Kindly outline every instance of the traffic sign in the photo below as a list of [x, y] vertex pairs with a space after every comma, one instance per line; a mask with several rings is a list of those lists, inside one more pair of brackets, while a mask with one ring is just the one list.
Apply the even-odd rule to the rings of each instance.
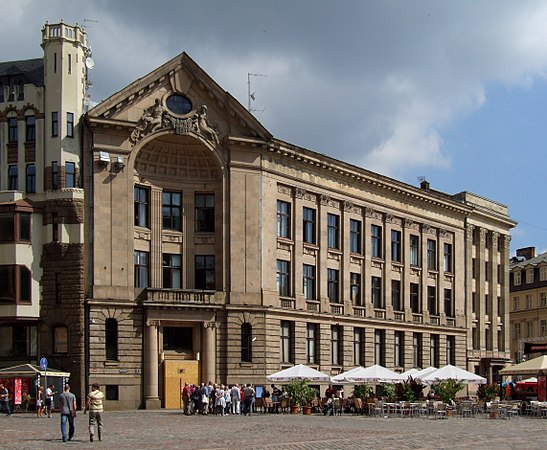
[[39, 364], [40, 364], [40, 368], [45, 371], [48, 365], [48, 360], [44, 357], [42, 357]]

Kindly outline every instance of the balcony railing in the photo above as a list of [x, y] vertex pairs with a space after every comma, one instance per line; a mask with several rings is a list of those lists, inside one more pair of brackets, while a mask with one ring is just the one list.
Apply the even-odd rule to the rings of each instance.
[[423, 316], [420, 314], [413, 314], [412, 316], [414, 324], [415, 323], [423, 323]]
[[456, 320], [453, 318], [446, 318], [446, 325], [448, 326], [455, 327], [456, 325]]
[[306, 303], [306, 310], [308, 311], [315, 312], [319, 312], [320, 304], [320, 302], [318, 301], [313, 301], [307, 300]]
[[282, 309], [283, 308], [292, 309], [295, 309], [295, 299], [289, 298], [281, 298], [280, 300]]
[[437, 316], [430, 316], [430, 324], [433, 325], [439, 325], [440, 323], [440, 318]]
[[375, 310], [374, 312], [375, 318], [380, 319], [385, 319], [386, 317], [386, 311], [384, 310]]
[[331, 313], [334, 314], [340, 315], [343, 314], [343, 305], [337, 304], [333, 304], [331, 303], [330, 305]]
[[404, 321], [404, 313], [402, 312], [394, 312], [394, 320], [399, 321]]
[[194, 290], [166, 289], [159, 289], [149, 288], [145, 290], [146, 296], [143, 302], [150, 303], [177, 304], [190, 304], [213, 305], [222, 303], [215, 297], [216, 291]]

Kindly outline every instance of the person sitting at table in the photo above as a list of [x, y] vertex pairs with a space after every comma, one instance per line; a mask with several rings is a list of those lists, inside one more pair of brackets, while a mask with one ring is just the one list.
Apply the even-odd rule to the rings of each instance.
[[328, 415], [334, 415], [334, 403], [332, 398], [327, 398], [323, 408], [323, 413], [325, 416]]
[[336, 392], [331, 383], [330, 385], [329, 383], [328, 387], [325, 392], [325, 397], [327, 397], [327, 399], [332, 399], [334, 396]]

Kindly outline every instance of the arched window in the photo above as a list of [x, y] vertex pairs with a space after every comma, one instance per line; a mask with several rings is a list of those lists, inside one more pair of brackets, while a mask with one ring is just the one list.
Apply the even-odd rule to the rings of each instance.
[[116, 319], [110, 318], [105, 320], [105, 332], [106, 360], [118, 360], [118, 323]]
[[243, 323], [241, 326], [241, 362], [252, 362], [252, 327], [250, 323]]
[[53, 345], [54, 353], [68, 353], [68, 329], [64, 326], [56, 326], [53, 331]]

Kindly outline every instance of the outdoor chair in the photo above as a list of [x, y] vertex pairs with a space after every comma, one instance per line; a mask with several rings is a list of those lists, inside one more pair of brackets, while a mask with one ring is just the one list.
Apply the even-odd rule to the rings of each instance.
[[434, 407], [434, 419], [445, 418], [447, 418], [447, 405], [443, 402], [435, 402]]
[[384, 408], [384, 404], [383, 401], [377, 401], [373, 404], [372, 411], [372, 415], [377, 416], [384, 416], [385, 412]]
[[474, 417], [474, 406], [472, 401], [465, 400], [461, 402], [460, 407], [460, 415], [462, 418], [465, 417]]
[[333, 401], [333, 407], [334, 415], [342, 415], [343, 410], [342, 406], [342, 402], [340, 398], [334, 398]]

